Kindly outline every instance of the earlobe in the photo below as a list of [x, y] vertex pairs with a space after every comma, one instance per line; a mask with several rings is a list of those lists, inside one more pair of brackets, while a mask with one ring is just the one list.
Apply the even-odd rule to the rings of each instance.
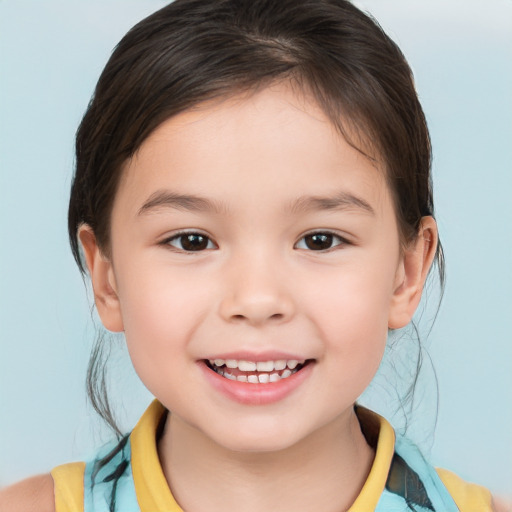
[[105, 328], [114, 332], [120, 332], [124, 330], [120, 306], [112, 263], [102, 252], [97, 243], [95, 235], [91, 227], [85, 224], [79, 228], [78, 236], [81, 242], [87, 266], [91, 279], [93, 288], [96, 307], [99, 315]]
[[395, 286], [391, 303], [388, 324], [389, 329], [397, 329], [405, 326], [410, 322], [420, 301], [424, 284], [436, 253], [438, 240], [437, 225], [432, 216], [422, 217], [417, 238], [404, 251], [396, 276]]

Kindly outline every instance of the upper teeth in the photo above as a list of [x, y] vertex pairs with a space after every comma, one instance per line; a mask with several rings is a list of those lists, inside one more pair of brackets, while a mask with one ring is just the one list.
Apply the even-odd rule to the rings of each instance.
[[251, 372], [255, 371], [264, 372], [271, 372], [275, 370], [283, 370], [287, 367], [292, 370], [296, 368], [300, 364], [304, 364], [305, 361], [293, 360], [258, 361], [258, 362], [243, 360], [225, 359], [215, 359], [213, 360], [209, 360], [210, 364], [218, 367], [225, 366], [232, 369], [238, 368], [241, 371]]

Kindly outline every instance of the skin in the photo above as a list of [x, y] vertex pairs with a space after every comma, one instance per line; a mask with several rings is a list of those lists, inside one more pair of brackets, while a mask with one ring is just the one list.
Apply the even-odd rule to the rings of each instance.
[[53, 512], [55, 509], [53, 480], [50, 474], [34, 476], [0, 490], [0, 510], [3, 512]]
[[[158, 447], [164, 472], [178, 501], [185, 510], [218, 511], [231, 507], [247, 512], [273, 506], [283, 510], [346, 510], [358, 494], [373, 460], [373, 450], [367, 445], [352, 406], [373, 378], [384, 352], [388, 329], [407, 325], [420, 299], [421, 290], [436, 247], [436, 226], [432, 218], [424, 218], [417, 242], [402, 250], [392, 200], [381, 168], [348, 144], [335, 130], [313, 100], [282, 83], [252, 94], [208, 104], [170, 119], [151, 134], [125, 168], [113, 207], [109, 258], [96, 245], [93, 232], [84, 225], [80, 234], [93, 282], [99, 314], [108, 330], [123, 331], [134, 366], [143, 383], [172, 413]], [[310, 373], [297, 389], [276, 403], [255, 406], [238, 403], [216, 390], [205, 378], [197, 361], [240, 350], [253, 354], [276, 350], [314, 361]], [[353, 199], [337, 209], [290, 210], [290, 205], [303, 196], [331, 196], [337, 192]], [[193, 211], [174, 207], [160, 198], [171, 193], [201, 196], [218, 205], [217, 211]], [[184, 229], [208, 236], [207, 249], [186, 254], [176, 233]], [[335, 234], [329, 250], [311, 250], [304, 242], [314, 229]]]

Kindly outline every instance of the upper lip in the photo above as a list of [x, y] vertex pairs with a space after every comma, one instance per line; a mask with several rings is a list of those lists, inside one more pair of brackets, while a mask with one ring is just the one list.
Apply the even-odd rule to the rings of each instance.
[[294, 360], [303, 361], [309, 359], [298, 354], [291, 353], [280, 351], [266, 351], [262, 352], [242, 351], [235, 351], [233, 352], [229, 352], [219, 353], [207, 356], [203, 359], [210, 360], [220, 359], [227, 360], [241, 360], [255, 362], [260, 362], [282, 360]]

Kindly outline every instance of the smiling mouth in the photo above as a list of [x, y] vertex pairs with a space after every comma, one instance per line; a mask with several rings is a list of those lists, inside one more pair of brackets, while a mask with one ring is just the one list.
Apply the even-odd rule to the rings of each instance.
[[276, 382], [287, 378], [303, 369], [308, 364], [313, 361], [312, 359], [304, 360], [288, 360], [260, 361], [256, 362], [252, 361], [228, 359], [230, 360], [218, 359], [212, 360], [205, 360], [206, 366], [224, 378], [235, 381], [253, 384], [264, 384]]

